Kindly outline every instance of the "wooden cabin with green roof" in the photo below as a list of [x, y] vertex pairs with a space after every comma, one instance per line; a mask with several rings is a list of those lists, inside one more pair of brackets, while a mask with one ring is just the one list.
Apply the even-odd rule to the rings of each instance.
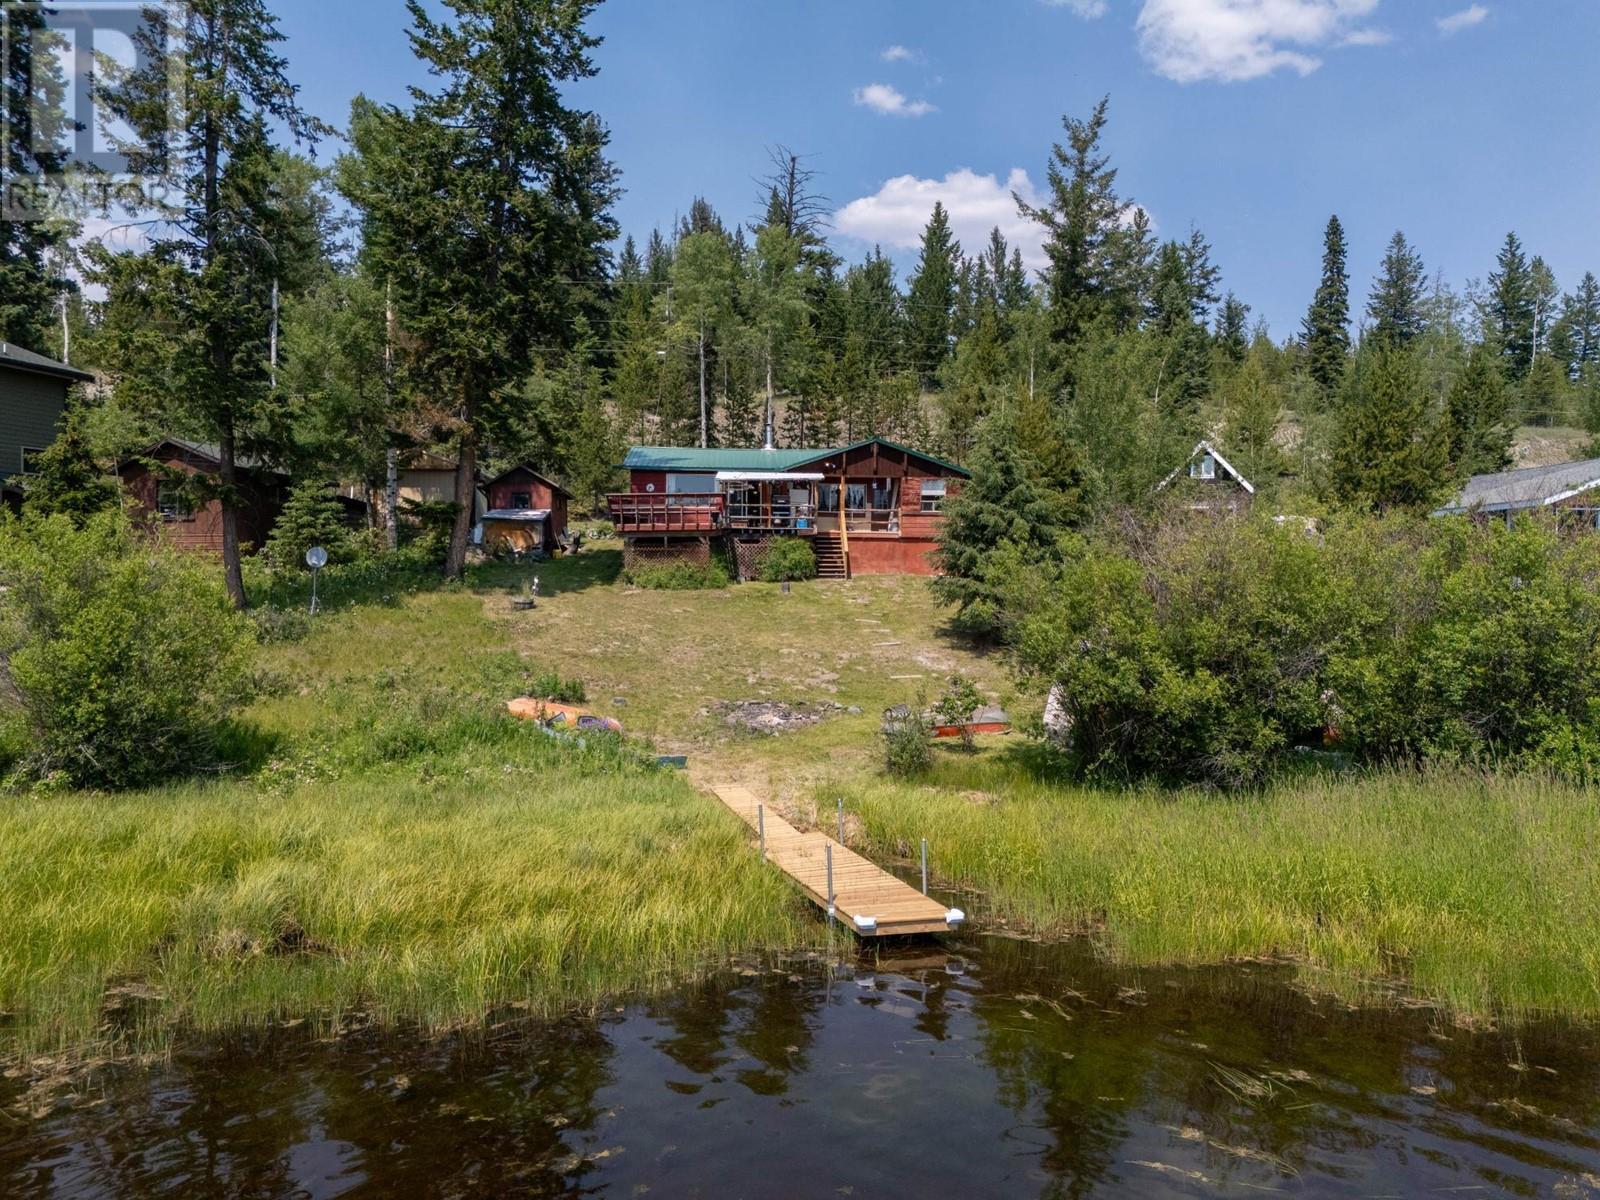
[[812, 542], [823, 578], [873, 574], [934, 574], [933, 558], [944, 502], [969, 475], [959, 466], [879, 437], [836, 448], [711, 449], [645, 446], [633, 447], [622, 465], [629, 474], [630, 490], [607, 498], [612, 520], [625, 545], [625, 561], [630, 568], [665, 561], [709, 562], [714, 547], [727, 546], [743, 579], [753, 576], [773, 539], [796, 536]]

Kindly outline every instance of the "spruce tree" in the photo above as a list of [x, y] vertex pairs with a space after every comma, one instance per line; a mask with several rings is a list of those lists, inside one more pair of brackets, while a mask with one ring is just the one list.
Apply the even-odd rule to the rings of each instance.
[[1044, 249], [1049, 261], [1045, 282], [1056, 338], [1071, 347], [1094, 320], [1112, 309], [1120, 291], [1136, 286], [1134, 257], [1119, 225], [1123, 205], [1115, 190], [1117, 172], [1101, 148], [1110, 100], [1102, 97], [1086, 120], [1063, 117], [1067, 140], [1054, 146], [1047, 172], [1049, 196], [1043, 205], [1033, 207], [1017, 196], [1019, 211], [1044, 227]]
[[713, 345], [732, 325], [734, 297], [737, 285], [737, 267], [729, 244], [719, 229], [688, 233], [679, 243], [671, 271], [672, 291], [658, 300], [670, 309], [679, 334], [693, 341], [696, 361], [699, 410], [698, 445], [708, 447], [712, 426], [712, 386], [707, 374], [713, 367]]
[[1277, 474], [1282, 464], [1282, 456], [1275, 441], [1283, 410], [1280, 394], [1269, 378], [1258, 354], [1249, 354], [1228, 382], [1224, 398], [1225, 442], [1228, 455], [1253, 483], [1259, 488]]
[[[0, 66], [0, 134], [7, 139], [0, 151], [6, 174], [0, 180], [18, 206], [25, 206], [28, 186], [66, 169], [67, 155], [54, 149], [69, 140], [70, 123], [65, 111], [66, 79], [55, 53], [60, 47], [59, 36], [47, 30], [41, 6], [8, 2], [0, 19], [8, 27], [4, 47], [8, 54]], [[50, 344], [48, 335], [56, 318], [56, 302], [69, 285], [59, 269], [78, 226], [57, 216], [19, 212], [11, 220], [10, 205], [0, 205], [0, 339], [43, 353]]]
[[85, 428], [83, 402], [75, 397], [68, 404], [61, 431], [53, 443], [39, 455], [34, 473], [26, 479], [24, 507], [28, 513], [44, 515], [65, 514], [80, 526], [94, 514], [116, 508], [121, 500], [121, 490], [116, 479], [103, 469], [94, 457]]
[[349, 531], [344, 522], [343, 511], [330, 485], [325, 479], [313, 477], [295, 483], [268, 537], [263, 552], [264, 559], [275, 571], [307, 570], [305, 555], [311, 548], [319, 546], [327, 550], [333, 562], [345, 556], [349, 541]]
[[917, 268], [910, 281], [906, 303], [908, 336], [914, 365], [925, 383], [933, 382], [951, 351], [950, 338], [961, 260], [960, 249], [951, 232], [947, 213], [941, 202], [936, 202], [931, 217], [924, 230]]
[[1442, 424], [1430, 418], [1426, 392], [1413, 353], [1382, 345], [1363, 357], [1368, 359], [1351, 377], [1340, 413], [1340, 422], [1332, 462], [1334, 495], [1344, 503], [1380, 512], [1398, 508], [1423, 509], [1437, 498], [1447, 477], [1447, 442]]
[[1592, 272], [1587, 272], [1574, 291], [1563, 298], [1562, 313], [1556, 333], [1552, 338], [1552, 350], [1566, 367], [1570, 379], [1577, 381], [1600, 365], [1600, 283]]
[[1425, 331], [1426, 274], [1422, 258], [1408, 242], [1403, 232], [1397, 231], [1391, 239], [1368, 301], [1366, 312], [1371, 324], [1370, 335], [1379, 341], [1403, 348], [1407, 347]]
[[1346, 239], [1339, 218], [1335, 215], [1329, 219], [1325, 232], [1321, 280], [1303, 325], [1303, 338], [1308, 374], [1324, 402], [1332, 397], [1344, 377], [1350, 348], [1349, 323], [1349, 294]]
[[1250, 347], [1248, 321], [1250, 307], [1229, 291], [1218, 313], [1213, 341], [1228, 362], [1236, 365], [1243, 364]]
[[1484, 345], [1477, 345], [1472, 351], [1466, 367], [1450, 389], [1446, 400], [1445, 431], [1448, 459], [1452, 473], [1461, 480], [1476, 474], [1497, 472], [1510, 466], [1513, 429], [1509, 416], [1507, 388], [1493, 351]]
[[95, 280], [107, 288], [106, 362], [117, 377], [117, 397], [131, 408], [163, 416], [172, 428], [218, 445], [222, 558], [229, 596], [237, 607], [246, 605], [239, 538], [239, 459], [248, 452], [262, 458], [279, 452], [287, 400], [274, 386], [268, 338], [278, 285], [299, 254], [315, 244], [316, 207], [283, 203], [284, 172], [269, 130], [282, 127], [299, 140], [314, 141], [326, 128], [303, 112], [277, 46], [283, 39], [263, 0], [194, 0], [182, 8], [180, 70], [187, 100], [181, 129], [169, 129], [165, 99], [170, 83], [166, 55], [127, 73], [111, 67], [98, 95], [110, 116], [131, 130], [140, 155], [168, 163], [179, 194], [176, 212], [160, 213], [144, 251], [114, 253], [92, 246]]
[[[413, 87], [409, 109], [358, 104], [350, 131], [355, 153], [343, 161], [346, 192], [362, 213], [367, 251], [393, 286], [399, 322], [412, 349], [405, 366], [415, 380], [452, 399], [458, 497], [471, 497], [485, 430], [498, 419], [497, 406], [515, 403], [515, 386], [527, 376], [539, 352], [570, 345], [580, 316], [596, 312], [611, 262], [606, 246], [617, 231], [608, 211], [616, 193], [615, 172], [604, 155], [608, 137], [595, 114], [568, 106], [566, 86], [596, 73], [590, 55], [599, 40], [584, 28], [596, 0], [530, 5], [488, 0], [447, 0], [431, 12], [418, 0], [408, 0], [413, 51], [429, 70], [432, 90]], [[463, 573], [472, 523], [471, 504], [458, 504], [445, 564], [447, 577]]]
[[1497, 256], [1497, 268], [1489, 277], [1488, 322], [1490, 332], [1498, 347], [1503, 369], [1508, 379], [1518, 381], [1526, 377], [1532, 366], [1535, 338], [1534, 280], [1519, 238], [1511, 231]]
[[942, 573], [933, 584], [941, 603], [957, 607], [954, 625], [970, 636], [1001, 640], [1008, 629], [999, 594], [1003, 581], [995, 578], [994, 567], [1007, 553], [1030, 565], [1059, 558], [1060, 536], [1084, 515], [1073, 507], [1075, 498], [1038, 483], [1039, 466], [1020, 449], [1015, 419], [1004, 406], [984, 420], [970, 464], [971, 477], [947, 503], [939, 537], [938, 561]]
[[1554, 273], [1542, 257], [1536, 256], [1529, 263], [1530, 298], [1533, 306], [1533, 353], [1535, 358], [1546, 351], [1552, 328], [1559, 316], [1559, 289]]

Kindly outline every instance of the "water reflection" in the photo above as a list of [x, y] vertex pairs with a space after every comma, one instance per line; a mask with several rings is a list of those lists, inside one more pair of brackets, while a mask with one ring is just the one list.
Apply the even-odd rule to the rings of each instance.
[[[1600, 1196], [1600, 1039], [1594, 1031], [1545, 1024], [1504, 1031], [1461, 1028], [1431, 1011], [1358, 1011], [1304, 991], [1289, 970], [1268, 967], [1132, 972], [1108, 969], [1084, 949], [977, 938], [936, 953], [924, 947], [838, 971], [784, 964], [722, 976], [643, 1006], [548, 1026], [508, 1021], [482, 1034], [429, 1040], [363, 1035], [320, 1044], [294, 1032], [192, 1049], [159, 1071], [115, 1074], [46, 1117], [17, 1125], [0, 1118], [0, 1196], [748, 1196], [752, 1197], [1317, 1195]], [[14, 1106], [21, 1085], [2, 1084], [0, 1108]]]

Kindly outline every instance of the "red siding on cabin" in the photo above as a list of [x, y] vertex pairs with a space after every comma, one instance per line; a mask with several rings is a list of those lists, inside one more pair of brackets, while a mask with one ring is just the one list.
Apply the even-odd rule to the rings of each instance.
[[[555, 537], [564, 536], [568, 527], [568, 506], [566, 494], [546, 480], [529, 470], [517, 469], [495, 481], [489, 489], [488, 504], [489, 509], [508, 509], [525, 507], [537, 510], [548, 510], [551, 514], [551, 524]], [[526, 506], [512, 502], [516, 493], [528, 493], [531, 502]]]
[[631, 470], [630, 475], [630, 492], [637, 493], [666, 494], [666, 472], [649, 470]]
[[852, 534], [849, 539], [849, 566], [852, 575], [933, 575], [937, 572], [931, 557], [937, 547], [933, 539], [898, 535]]
[[[220, 501], [213, 500], [199, 506], [186, 518], [164, 519], [157, 510], [160, 477], [141, 464], [123, 468], [122, 483], [133, 500], [136, 517], [157, 529], [178, 547], [220, 554], [222, 549], [222, 515]], [[247, 551], [260, 549], [281, 511], [283, 489], [273, 481], [242, 484], [247, 500], [238, 513], [238, 537]], [[207, 473], [184, 457], [174, 453], [155, 459], [165, 466], [192, 476]]]

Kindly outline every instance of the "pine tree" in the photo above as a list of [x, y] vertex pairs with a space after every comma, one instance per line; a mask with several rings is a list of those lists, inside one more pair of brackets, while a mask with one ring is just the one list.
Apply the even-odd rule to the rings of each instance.
[[1552, 328], [1559, 315], [1559, 302], [1560, 292], [1554, 273], [1542, 257], [1536, 256], [1529, 263], [1530, 298], [1533, 306], [1533, 353], [1535, 357], [1547, 351]]
[[[428, 68], [434, 90], [412, 89], [410, 110], [361, 103], [354, 113], [350, 137], [356, 153], [344, 160], [345, 187], [363, 215], [367, 249], [392, 285], [400, 323], [413, 347], [407, 371], [453, 401], [458, 497], [471, 496], [483, 435], [545, 347], [570, 345], [578, 316], [597, 312], [610, 261], [606, 245], [617, 231], [608, 211], [616, 193], [615, 172], [604, 156], [608, 136], [594, 114], [568, 107], [565, 85], [594, 75], [590, 54], [599, 41], [583, 27], [596, 0], [518, 6], [495, 0], [446, 0], [452, 18], [435, 19], [419, 0], [409, 0], [413, 50]], [[470, 504], [458, 504], [445, 564], [447, 577], [464, 571], [472, 515]]]
[[1225, 431], [1224, 438], [1229, 456], [1258, 488], [1278, 473], [1283, 459], [1275, 440], [1282, 416], [1282, 402], [1277, 390], [1269, 379], [1259, 355], [1250, 354], [1228, 382], [1224, 404]]
[[1507, 387], [1490, 347], [1479, 345], [1474, 348], [1466, 368], [1449, 391], [1446, 404], [1445, 429], [1448, 462], [1454, 475], [1462, 479], [1477, 474], [1501, 471], [1510, 465], [1513, 428], [1509, 419]]
[[1366, 309], [1371, 324], [1371, 336], [1379, 341], [1405, 349], [1426, 330], [1424, 307], [1426, 295], [1426, 275], [1422, 258], [1408, 242], [1403, 232], [1397, 231], [1391, 239]]
[[806, 290], [807, 276], [800, 263], [801, 245], [779, 223], [768, 224], [758, 232], [755, 247], [747, 258], [743, 282], [742, 305], [747, 318], [747, 332], [759, 361], [764, 397], [763, 429], [775, 424], [778, 375], [784, 357], [796, 335], [807, 326], [811, 312]]
[[712, 426], [712, 387], [707, 373], [715, 366], [711, 361], [713, 343], [731, 327], [737, 279], [736, 266], [729, 246], [721, 231], [710, 230], [688, 234], [679, 243], [671, 272], [672, 287], [669, 295], [661, 299], [670, 306], [677, 331], [693, 341], [696, 359], [699, 409], [699, 446], [708, 447]]
[[1303, 338], [1308, 374], [1324, 402], [1332, 397], [1344, 377], [1350, 348], [1349, 323], [1349, 295], [1346, 240], [1340, 219], [1335, 215], [1329, 220], [1325, 233], [1321, 280], [1303, 325]]
[[1561, 318], [1552, 334], [1551, 351], [1564, 364], [1571, 379], [1580, 380], [1589, 372], [1600, 366], [1600, 283], [1591, 271], [1584, 275], [1576, 290], [1563, 298]]
[[1015, 420], [1008, 410], [1001, 407], [984, 422], [970, 463], [971, 477], [948, 502], [940, 533], [938, 559], [942, 574], [935, 581], [935, 593], [944, 604], [956, 606], [955, 626], [970, 636], [994, 639], [1005, 637], [1007, 625], [993, 566], [1008, 552], [1026, 563], [1038, 563], [1059, 557], [1059, 536], [1082, 518], [1071, 497], [1037, 483], [1038, 467], [1019, 447]]
[[1250, 337], [1248, 325], [1250, 307], [1229, 291], [1218, 314], [1214, 336], [1214, 342], [1227, 361], [1235, 365], [1243, 364], [1250, 347]]
[[68, 157], [53, 148], [69, 140], [70, 125], [65, 110], [67, 81], [54, 51], [60, 48], [60, 36], [47, 30], [40, 6], [7, 3], [1, 20], [6, 24], [8, 57], [0, 63], [0, 135], [7, 139], [0, 152], [8, 203], [0, 206], [0, 339], [43, 353], [49, 344], [47, 339], [55, 321], [57, 301], [70, 286], [60, 269], [78, 226], [56, 215], [49, 219], [20, 211], [12, 218], [12, 208], [27, 208], [30, 183], [43, 186], [45, 177], [64, 171]]
[[1535, 340], [1534, 280], [1519, 238], [1513, 232], [1508, 234], [1497, 258], [1497, 269], [1489, 277], [1488, 322], [1490, 332], [1498, 347], [1504, 371], [1509, 380], [1518, 381], [1525, 378], [1532, 366]]
[[1157, 385], [1158, 411], [1163, 420], [1185, 433], [1198, 432], [1198, 412], [1211, 389], [1209, 339], [1203, 326], [1196, 320], [1193, 287], [1197, 286], [1191, 247], [1174, 241], [1166, 244], [1158, 254], [1150, 313], [1150, 327], [1162, 340], [1162, 369]]
[[1423, 509], [1439, 495], [1446, 478], [1448, 452], [1444, 428], [1430, 418], [1426, 394], [1412, 353], [1383, 345], [1372, 351], [1347, 385], [1332, 462], [1334, 494], [1344, 503], [1381, 512], [1397, 508]]
[[1057, 339], [1072, 346], [1093, 321], [1114, 307], [1119, 293], [1136, 286], [1127, 241], [1118, 234], [1123, 205], [1115, 190], [1117, 172], [1100, 146], [1108, 117], [1109, 97], [1098, 102], [1087, 120], [1062, 118], [1068, 141], [1054, 145], [1047, 173], [1050, 198], [1037, 208], [1016, 197], [1020, 212], [1043, 226], [1049, 266], [1044, 275]]
[[61, 431], [53, 443], [38, 457], [35, 472], [26, 479], [24, 504], [27, 513], [44, 515], [65, 514], [80, 526], [94, 514], [116, 508], [120, 502], [121, 491], [116, 479], [103, 470], [94, 457], [84, 425], [85, 410], [82, 400], [75, 398], [68, 403]]
[[214, 488], [220, 503], [222, 555], [229, 596], [239, 608], [246, 604], [239, 539], [239, 459], [243, 453], [273, 454], [286, 400], [273, 386], [269, 340], [277, 284], [298, 255], [315, 242], [316, 208], [283, 203], [281, 161], [269, 137], [269, 127], [282, 127], [299, 140], [314, 141], [326, 128], [302, 111], [277, 45], [283, 38], [262, 0], [194, 0], [182, 8], [180, 64], [187, 103], [182, 129], [169, 129], [164, 98], [170, 83], [165, 55], [134, 71], [108, 69], [100, 97], [110, 116], [129, 127], [143, 154], [168, 161], [180, 195], [177, 216], [165, 215], [142, 253], [113, 253], [93, 246], [94, 278], [108, 290], [106, 359], [118, 378], [117, 398], [133, 408], [164, 415], [172, 427], [217, 444], [220, 466]]
[[924, 230], [917, 268], [909, 283], [907, 302], [907, 324], [913, 362], [925, 383], [931, 383], [950, 354], [950, 335], [960, 267], [960, 248], [953, 238], [947, 214], [941, 202], [937, 202]]
[[305, 555], [311, 548], [320, 546], [329, 552], [330, 560], [337, 561], [344, 556], [349, 542], [349, 531], [344, 522], [343, 511], [328, 480], [311, 476], [294, 484], [262, 551], [264, 558], [273, 569], [280, 571], [307, 570]]

